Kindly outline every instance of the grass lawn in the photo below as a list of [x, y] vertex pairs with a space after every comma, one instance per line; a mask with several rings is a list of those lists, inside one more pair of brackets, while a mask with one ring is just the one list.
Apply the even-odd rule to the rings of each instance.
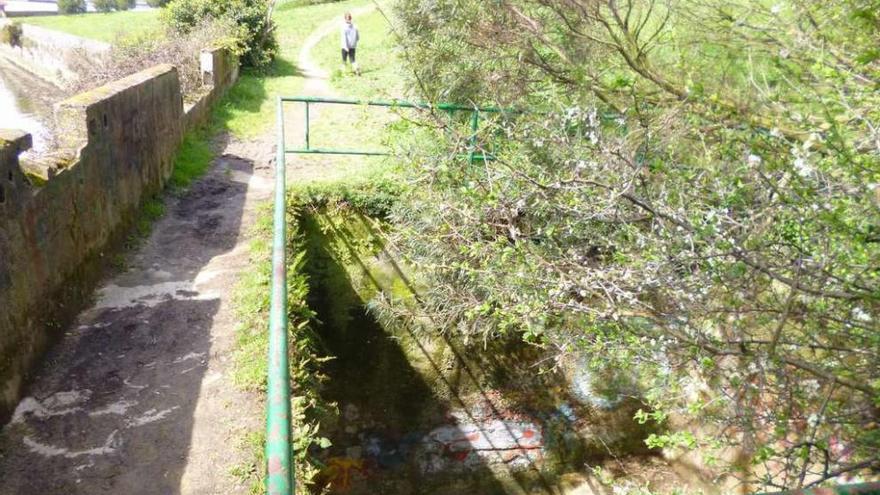
[[238, 81], [215, 106], [211, 122], [208, 127], [190, 132], [185, 138], [177, 157], [172, 183], [179, 186], [186, 186], [208, 168], [213, 157], [209, 142], [212, 135], [225, 131], [240, 139], [251, 139], [274, 130], [276, 113], [275, 100], [276, 95], [293, 95], [301, 93], [304, 83], [297, 66], [299, 52], [304, 42], [311, 32], [328, 20], [341, 16], [344, 12], [368, 4], [368, 0], [346, 0], [346, 1], [315, 5], [302, 5], [296, 1], [283, 2], [275, 11], [280, 53], [270, 70], [265, 73], [243, 70]]
[[151, 10], [149, 11], [130, 11], [107, 13], [98, 13], [37, 17], [29, 17], [21, 22], [63, 32], [90, 39], [107, 42], [113, 42], [118, 38], [148, 32], [158, 32], [163, 29], [159, 16], [160, 10]]

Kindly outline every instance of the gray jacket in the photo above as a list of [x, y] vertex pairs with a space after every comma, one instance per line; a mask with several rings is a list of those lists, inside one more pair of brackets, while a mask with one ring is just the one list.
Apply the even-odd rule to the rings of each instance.
[[341, 45], [342, 49], [355, 49], [359, 40], [359, 33], [357, 29], [354, 25], [349, 23], [345, 23], [342, 29], [341, 34]]

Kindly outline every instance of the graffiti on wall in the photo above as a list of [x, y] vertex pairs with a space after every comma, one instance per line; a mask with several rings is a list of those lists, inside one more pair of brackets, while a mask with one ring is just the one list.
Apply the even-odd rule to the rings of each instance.
[[401, 435], [388, 432], [372, 421], [362, 417], [353, 405], [343, 406], [344, 429], [353, 441], [340, 446], [327, 461], [322, 476], [333, 493], [347, 493], [361, 481], [386, 475], [393, 471], [410, 466], [425, 475], [444, 473], [464, 473], [482, 468], [516, 470], [540, 468], [550, 450], [566, 449], [568, 443], [578, 442], [572, 431], [581, 421], [576, 408], [567, 403], [563, 403], [535, 415], [514, 411], [500, 406], [505, 402], [494, 395], [467, 410], [453, 411], [427, 432], [409, 432]]
[[426, 473], [474, 468], [478, 466], [490, 466], [494, 464], [504, 464], [517, 468], [524, 468], [541, 461], [543, 454], [543, 437], [542, 428], [536, 422], [523, 419], [482, 418], [476, 420], [461, 413], [457, 413], [453, 424], [442, 425], [430, 431], [423, 439], [422, 449], [419, 454], [419, 465], [422, 471]]

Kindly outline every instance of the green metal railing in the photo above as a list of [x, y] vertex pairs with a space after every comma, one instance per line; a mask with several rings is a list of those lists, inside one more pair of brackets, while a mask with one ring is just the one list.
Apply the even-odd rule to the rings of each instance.
[[[277, 123], [278, 127], [274, 205], [274, 229], [268, 361], [268, 392], [266, 442], [266, 490], [269, 495], [292, 495], [295, 491], [291, 436], [291, 397], [289, 376], [286, 235], [286, 154], [314, 154], [388, 156], [389, 152], [364, 150], [318, 149], [310, 147], [310, 104], [336, 104], [380, 107], [440, 110], [452, 114], [460, 111], [472, 113], [469, 157], [471, 161], [492, 159], [492, 155], [476, 153], [478, 132], [481, 113], [515, 112], [493, 107], [472, 107], [453, 104], [442, 104], [434, 105], [401, 101], [365, 101], [346, 99], [303, 97], [277, 97]], [[304, 148], [286, 149], [284, 110], [284, 102], [297, 102], [305, 104]], [[880, 483], [864, 484], [791, 491], [771, 495], [880, 495]]]
[[[269, 495], [290, 495], [295, 492], [294, 475], [291, 441], [291, 397], [289, 375], [286, 238], [286, 154], [315, 154], [387, 156], [388, 152], [364, 150], [320, 149], [311, 147], [310, 134], [310, 106], [317, 104], [334, 104], [378, 107], [440, 110], [452, 114], [460, 111], [472, 113], [469, 157], [471, 161], [493, 158], [476, 152], [480, 113], [501, 113], [502, 109], [491, 107], [472, 107], [450, 104], [434, 105], [401, 101], [364, 101], [347, 99], [304, 97], [277, 97], [277, 126], [276, 173], [274, 204], [274, 232], [272, 262], [272, 278], [268, 356], [268, 396], [265, 455], [266, 459], [266, 490]], [[284, 106], [286, 102], [305, 103], [304, 148], [286, 149]]]
[[274, 231], [272, 265], [272, 284], [271, 295], [267, 386], [268, 392], [266, 442], [265, 450], [266, 466], [266, 487], [268, 495], [289, 495], [294, 493], [294, 482], [291, 445], [291, 417], [288, 344], [287, 279], [286, 252], [286, 175], [284, 135], [283, 103], [279, 97], [277, 104], [278, 131], [274, 209]]
[[310, 110], [313, 105], [320, 104], [328, 104], [373, 107], [382, 107], [394, 109], [414, 109], [443, 111], [451, 115], [457, 112], [471, 112], [470, 124], [471, 134], [469, 138], [469, 150], [467, 157], [471, 162], [482, 160], [491, 160], [495, 158], [490, 154], [477, 153], [477, 135], [481, 120], [481, 114], [519, 113], [514, 110], [509, 110], [496, 107], [482, 107], [443, 103], [434, 105], [427, 103], [411, 102], [400, 100], [383, 101], [379, 100], [360, 100], [350, 99], [298, 96], [296, 97], [281, 97], [280, 102], [304, 103], [304, 147], [284, 150], [289, 154], [320, 154], [343, 155], [378, 156], [389, 156], [389, 152], [374, 150], [340, 149], [312, 148], [311, 144], [310, 121]]

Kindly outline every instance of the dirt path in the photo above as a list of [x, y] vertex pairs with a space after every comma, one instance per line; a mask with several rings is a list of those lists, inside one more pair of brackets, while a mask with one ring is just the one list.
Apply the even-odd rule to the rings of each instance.
[[243, 432], [259, 429], [262, 416], [259, 399], [232, 386], [229, 379], [236, 325], [230, 298], [239, 273], [250, 268], [245, 235], [255, 216], [255, 206], [271, 197], [268, 164], [272, 145], [233, 142], [218, 144], [223, 151], [208, 173], [181, 196], [166, 199], [166, 216], [156, 223], [149, 239], [126, 260], [127, 269], [104, 283], [97, 293], [95, 306], [83, 312], [51, 354], [1, 437], [0, 493], [94, 494], [99, 493], [239, 493], [243, 490], [229, 472], [243, 457], [234, 447]]
[[[247, 488], [230, 473], [233, 467], [249, 460], [236, 446], [244, 433], [262, 428], [263, 414], [260, 397], [236, 389], [231, 383], [236, 321], [230, 297], [240, 274], [251, 268], [246, 234], [255, 220], [257, 206], [272, 198], [273, 135], [251, 142], [222, 139], [214, 144], [218, 154], [209, 171], [183, 195], [166, 197], [166, 215], [155, 224], [151, 236], [126, 259], [126, 270], [109, 279], [98, 289], [94, 306], [81, 313], [37, 373], [11, 421], [0, 433], [0, 494], [211, 494], [244, 493]], [[326, 73], [310, 58], [310, 50], [339, 23], [335, 20], [323, 25], [310, 36], [298, 57], [306, 78], [306, 93], [319, 96], [331, 95]], [[319, 174], [318, 164], [305, 166], [291, 159], [289, 177], [294, 181]], [[291, 122], [290, 133], [302, 133], [302, 123]]]

